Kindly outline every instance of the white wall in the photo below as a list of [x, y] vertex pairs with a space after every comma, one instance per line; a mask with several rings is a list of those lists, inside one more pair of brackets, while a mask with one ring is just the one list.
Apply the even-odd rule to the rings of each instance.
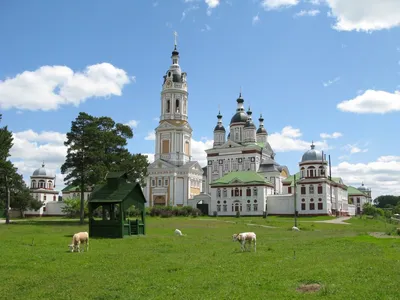
[[294, 195], [270, 195], [268, 196], [267, 197], [267, 213], [272, 215], [279, 214], [285, 215], [286, 214], [294, 214]]
[[44, 215], [64, 215], [64, 212], [63, 214], [62, 209], [65, 205], [65, 203], [60, 201], [61, 202], [50, 202], [46, 204], [46, 213], [45, 211]]

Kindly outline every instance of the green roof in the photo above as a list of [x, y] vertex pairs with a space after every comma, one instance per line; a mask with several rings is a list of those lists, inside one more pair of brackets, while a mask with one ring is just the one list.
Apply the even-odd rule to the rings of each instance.
[[231, 172], [216, 180], [211, 183], [213, 185], [225, 185], [241, 183], [246, 184], [271, 184], [270, 182], [266, 180], [263, 176], [254, 171], [238, 171], [236, 172]]
[[79, 187], [77, 186], [71, 185], [66, 186], [63, 190], [62, 188], [62, 192], [73, 192], [80, 191]]
[[287, 178], [283, 180], [283, 183], [290, 183], [290, 186], [294, 187], [294, 176], [296, 176], [297, 182], [300, 180], [301, 176], [300, 177], [300, 172], [297, 173], [289, 176]]
[[143, 208], [146, 201], [139, 183], [135, 182], [135, 183], [126, 182], [126, 173], [122, 171], [119, 177], [118, 174], [112, 174], [112, 176], [108, 176], [107, 183], [103, 184], [97, 185], [92, 193], [88, 203], [121, 203], [122, 201], [124, 207], [127, 208], [132, 205], [138, 208]]
[[348, 190], [348, 196], [352, 196], [359, 195], [366, 196], [365, 194], [356, 188], [352, 186], [348, 186], [347, 192]]

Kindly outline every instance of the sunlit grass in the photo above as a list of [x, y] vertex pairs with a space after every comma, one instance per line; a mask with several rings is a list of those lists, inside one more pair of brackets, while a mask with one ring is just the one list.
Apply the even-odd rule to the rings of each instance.
[[[378, 220], [354, 219], [348, 221], [351, 225], [306, 222], [322, 218], [298, 218], [299, 232], [292, 232], [293, 219], [276, 217], [258, 218], [147, 218], [147, 235], [122, 239], [91, 239], [89, 253], [69, 253], [68, 248], [73, 233], [88, 230], [87, 224], [81, 226], [74, 220], [56, 220], [52, 218], [33, 219], [0, 226], [1, 247], [0, 295], [11, 295], [7, 299], [305, 299], [321, 298], [330, 299], [398, 299], [400, 274], [400, 239], [380, 239], [369, 236], [368, 231], [386, 231], [395, 226]], [[231, 241], [231, 234], [242, 231], [253, 231], [257, 233], [257, 252], [240, 252], [240, 245]], [[304, 295], [295, 289], [303, 283], [317, 283], [322, 286], [318, 292]], [[175, 227], [188, 236], [180, 237], [174, 236]], [[273, 226], [269, 228], [256, 225]]]

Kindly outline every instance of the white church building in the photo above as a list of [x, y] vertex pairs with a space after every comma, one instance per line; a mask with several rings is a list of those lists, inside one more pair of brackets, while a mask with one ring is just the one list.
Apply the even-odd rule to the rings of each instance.
[[192, 135], [192, 129], [188, 121], [188, 87], [186, 79], [187, 75], [186, 72], [182, 72], [179, 62], [179, 54], [175, 43], [175, 47], [171, 55], [172, 63], [163, 78], [160, 103], [161, 109], [160, 121], [158, 126], [155, 130], [155, 153], [154, 162], [149, 165], [146, 185], [144, 192], [148, 206], [161, 205], [183, 206], [188, 205], [188, 200], [201, 193], [201, 187], [203, 170], [197, 161], [192, 161], [191, 151]]
[[200, 208], [204, 214], [221, 216], [246, 215], [293, 215], [296, 211], [297, 215], [354, 215], [357, 207], [349, 200], [348, 189], [341, 178], [331, 176], [325, 155], [312, 144], [309, 150], [302, 155], [297, 174], [290, 175], [288, 168], [275, 160], [275, 153], [268, 141], [268, 135], [262, 115], [258, 118], [258, 128], [254, 122], [250, 106], [246, 112], [241, 92], [236, 101], [237, 107], [230, 121], [228, 134], [223, 124], [221, 112], [217, 116], [217, 123], [214, 129], [214, 143], [212, 148], [206, 150], [208, 165], [202, 168], [197, 161], [192, 161], [191, 153], [192, 129], [188, 121], [188, 95], [187, 74], [181, 70], [176, 43], [171, 57], [172, 63], [164, 76], [161, 92], [161, 113], [159, 125], [155, 130], [155, 160], [148, 168], [147, 184], [144, 190], [148, 206], [161, 205], [181, 206], [188, 205]]
[[41, 167], [35, 170], [30, 178], [30, 194], [36, 199], [44, 203], [42, 207], [38, 210], [29, 210], [24, 212], [26, 216], [60, 216], [65, 214], [62, 211], [62, 207], [65, 206], [63, 202], [59, 201], [59, 191], [55, 190], [55, 186], [56, 176], [49, 171], [49, 170], [45, 168], [44, 162]]

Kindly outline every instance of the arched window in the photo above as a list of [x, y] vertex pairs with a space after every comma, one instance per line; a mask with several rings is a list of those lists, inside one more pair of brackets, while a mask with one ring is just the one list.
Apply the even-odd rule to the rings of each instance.
[[314, 187], [315, 186], [311, 185], [309, 187], [309, 194], [314, 194]]
[[315, 210], [315, 206], [314, 199], [312, 198], [310, 199], [309, 208], [311, 210]]
[[32, 188], [36, 188], [36, 181], [34, 180], [32, 180], [31, 185]]
[[217, 197], [220, 198], [221, 198], [221, 189], [218, 188], [217, 191]]
[[227, 197], [227, 190], [225, 187], [223, 190], [223, 197]]
[[232, 204], [232, 211], [235, 212], [240, 211], [241, 213], [242, 209], [242, 203], [239, 201], [234, 201]]
[[312, 166], [308, 168], [307, 170], [308, 176], [306, 177], [314, 177], [316, 176], [315, 167]]
[[48, 188], [51, 189], [52, 187], [52, 182], [50, 179], [48, 182]]
[[180, 106], [179, 108], [180, 102], [180, 100], [178, 99], [176, 99], [176, 105], [175, 103], [176, 113], [179, 113], [180, 111]]
[[170, 102], [169, 98], [166, 102], [166, 112], [169, 113], [170, 113]]
[[303, 166], [301, 169], [301, 177], [304, 178], [305, 176], [305, 169]]
[[39, 188], [45, 188], [45, 181], [44, 180], [40, 180], [39, 183]]

